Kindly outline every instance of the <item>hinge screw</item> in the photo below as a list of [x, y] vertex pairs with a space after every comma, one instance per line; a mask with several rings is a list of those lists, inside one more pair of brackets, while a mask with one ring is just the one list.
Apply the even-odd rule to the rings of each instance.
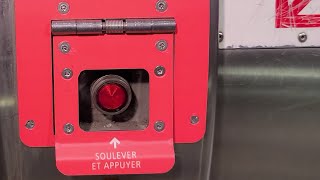
[[221, 32], [219, 32], [218, 35], [218, 41], [221, 42], [223, 41], [224, 37], [223, 33]]
[[305, 32], [301, 32], [298, 36], [299, 41], [302, 43], [306, 42], [307, 40], [307, 34]]
[[165, 51], [167, 49], [168, 45], [167, 41], [163, 40], [159, 40], [156, 45], [157, 49], [160, 51]]
[[163, 131], [165, 128], [165, 123], [162, 121], [157, 121], [154, 126], [155, 130], [159, 132]]
[[162, 12], [166, 11], [168, 6], [166, 1], [162, 0], [159, 0], [156, 4], [156, 9], [161, 12]]
[[28, 120], [25, 125], [26, 128], [30, 130], [34, 128], [35, 124], [36, 123], [32, 120]]
[[59, 44], [59, 48], [62, 53], [66, 54], [70, 52], [70, 44], [67, 42], [62, 42]]
[[65, 2], [60, 2], [58, 6], [58, 10], [61, 14], [65, 14], [69, 12], [70, 8], [69, 4]]
[[199, 117], [195, 115], [191, 116], [190, 120], [192, 124], [197, 124], [199, 121]]
[[62, 77], [65, 79], [70, 79], [73, 75], [73, 71], [71, 69], [67, 68], [65, 68], [62, 72]]
[[154, 71], [155, 75], [159, 77], [163, 76], [165, 73], [165, 68], [162, 66], [157, 66]]
[[66, 125], [65, 123], [63, 130], [64, 128], [64, 132], [67, 134], [69, 134], [73, 133], [74, 129], [74, 126], [72, 124], [68, 123]]

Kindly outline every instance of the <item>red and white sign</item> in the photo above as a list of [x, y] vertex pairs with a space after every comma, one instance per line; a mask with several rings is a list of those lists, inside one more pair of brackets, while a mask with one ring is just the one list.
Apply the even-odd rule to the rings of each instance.
[[[173, 55], [174, 49], [173, 42], [174, 36], [171, 34], [157, 34], [150, 36], [141, 35], [121, 36], [57, 36], [53, 38], [54, 76], [55, 128], [55, 141], [56, 163], [58, 169], [66, 175], [142, 174], [159, 173], [164, 173], [168, 171], [173, 167], [175, 160], [174, 146], [173, 103]], [[149, 74], [149, 81], [150, 85], [149, 94], [150, 98], [149, 121], [149, 126], [143, 130], [132, 131], [128, 130], [118, 131], [85, 131], [81, 129], [79, 125], [78, 90], [78, 77], [82, 71], [88, 69], [92, 70], [107, 69], [145, 69]], [[163, 39], [168, 42], [168, 46], [165, 52], [158, 51], [153, 45], [159, 39]], [[64, 41], [66, 41], [72, 44], [72, 51], [67, 54], [60, 53], [59, 44]], [[154, 69], [160, 64], [166, 67], [166, 75], [160, 78], [154, 74]], [[73, 75], [71, 79], [66, 80], [61, 77], [61, 73], [65, 67], [70, 67], [73, 71]], [[163, 121], [165, 125], [165, 129], [159, 132], [154, 129], [154, 124], [159, 120]], [[74, 125], [74, 132], [71, 134], [66, 134], [63, 128], [66, 123], [70, 123]], [[131, 58], [126, 58], [129, 53]], [[137, 59], [137, 61], [132, 61], [132, 59]], [[105, 58], [106, 60], [100, 61]]]
[[[219, 9], [219, 29], [224, 35], [224, 40], [218, 45], [221, 49], [244, 48], [280, 48], [297, 47], [319, 47], [320, 43], [319, 39], [320, 35], [320, 0], [243, 0], [239, 1], [233, 0], [220, 0]], [[307, 34], [307, 41], [303, 42], [299, 42], [298, 35], [303, 32]]]
[[320, 1], [318, 0], [276, 0], [276, 27], [279, 28], [289, 28], [310, 27], [320, 27]]

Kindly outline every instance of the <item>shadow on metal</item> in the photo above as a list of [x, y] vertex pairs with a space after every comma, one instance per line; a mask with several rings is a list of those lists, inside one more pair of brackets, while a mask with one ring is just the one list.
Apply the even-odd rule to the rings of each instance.
[[295, 180], [312, 180], [320, 178], [320, 158], [319, 154], [320, 146], [319, 140], [320, 136], [320, 92], [320, 49], [314, 48], [302, 48], [298, 49], [283, 49], [223, 50], [219, 51], [219, 82], [217, 106], [217, 111], [213, 171], [215, 180], [282, 180], [286, 179]]

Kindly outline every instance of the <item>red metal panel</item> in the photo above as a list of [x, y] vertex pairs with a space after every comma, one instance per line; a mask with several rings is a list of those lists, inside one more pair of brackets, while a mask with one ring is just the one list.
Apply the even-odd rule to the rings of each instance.
[[[55, 125], [56, 137], [55, 139], [57, 167], [63, 173], [67, 175], [108, 174], [127, 174], [164, 173], [171, 169], [174, 163], [173, 132], [173, 35], [118, 35], [112, 36], [55, 37], [53, 42], [54, 56], [54, 93]], [[78, 93], [78, 76], [84, 70], [117, 69], [143, 69], [148, 70], [150, 85], [150, 110], [149, 125], [146, 130], [136, 131], [115, 131], [85, 132], [79, 126]], [[163, 39], [167, 41], [169, 45], [167, 50], [163, 52], [158, 51], [155, 45], [159, 39]], [[59, 43], [65, 41], [70, 42], [71, 50], [68, 54], [64, 54], [59, 51]], [[154, 70], [158, 65], [165, 66], [166, 72], [164, 76], [159, 77], [154, 74]], [[65, 80], [62, 76], [62, 71], [66, 68], [70, 68], [73, 72], [73, 78]], [[63, 126], [68, 123], [75, 125], [75, 131], [71, 134], [65, 134]], [[154, 129], [154, 124], [160, 120], [166, 123], [164, 131], [159, 132]], [[116, 147], [109, 143], [116, 137], [121, 143]], [[103, 159], [108, 156], [110, 159]]]
[[[20, 135], [23, 142], [29, 146], [54, 146], [53, 116], [52, 111], [53, 98], [52, 73], [51, 41], [50, 24], [51, 20], [68, 19], [93, 19], [116, 18], [150, 18], [175, 17], [177, 24], [177, 31], [174, 42], [174, 122], [175, 126], [174, 137], [175, 142], [182, 143], [194, 142], [200, 140], [205, 132], [208, 76], [209, 38], [209, 0], [193, 2], [168, 0], [168, 9], [164, 12], [157, 11], [155, 7], [156, 0], [147, 1], [143, 0], [134, 1], [116, 0], [118, 1], [104, 0], [78, 1], [65, 0], [70, 4], [70, 12], [66, 14], [60, 14], [57, 9], [58, 5], [60, 1], [56, 0], [48, 1], [34, 0], [30, 1], [20, 0], [15, 0], [16, 20], [17, 67], [18, 75], [18, 92]], [[32, 118], [35, 122], [35, 128], [31, 130], [25, 129], [25, 122]], [[199, 116], [200, 121], [194, 125], [190, 123], [190, 118], [193, 114]]]
[[[23, 143], [29, 146], [54, 146], [53, 115], [53, 110], [52, 77], [51, 44], [51, 34], [50, 30], [51, 24], [50, 20], [52, 15], [56, 13], [56, 8], [40, 8], [43, 7], [56, 7], [55, 1], [32, 1], [18, 0], [15, 1], [16, 23], [16, 50], [17, 72], [18, 107], [20, 136]], [[31, 131], [24, 126], [28, 120], [35, 120], [35, 126]]]

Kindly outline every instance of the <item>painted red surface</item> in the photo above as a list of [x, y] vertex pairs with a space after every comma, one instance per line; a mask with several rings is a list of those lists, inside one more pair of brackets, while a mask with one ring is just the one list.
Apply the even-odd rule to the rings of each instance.
[[[85, 2], [66, 0], [70, 6], [70, 11], [66, 14], [60, 14], [57, 9], [60, 0], [52, 0], [48, 1], [38, 0], [24, 1], [26, 0], [16, 0], [15, 3], [17, 60], [18, 98], [20, 136], [23, 143], [29, 146], [36, 147], [55, 146], [53, 103], [52, 51], [51, 20], [74, 19], [136, 18], [159, 18], [174, 17], [177, 23], [177, 32], [174, 36], [174, 55], [173, 59], [174, 67], [174, 106], [172, 110], [174, 113], [174, 133], [173, 138], [176, 143], [190, 143], [198, 141], [202, 138], [205, 132], [206, 124], [207, 93], [208, 87], [209, 42], [210, 8], [209, 0], [197, 1], [197, 3], [185, 3], [180, 1], [168, 0], [168, 9], [164, 12], [160, 12], [155, 9], [156, 0], [145, 1], [143, 0], [134, 1], [122, 0], [113, 1], [105, 0], [91, 0], [89, 4]], [[35, 128], [29, 131], [25, 126], [26, 122], [31, 119], [35, 121]], [[193, 115], [197, 115], [200, 120], [198, 124], [190, 124], [190, 117]], [[101, 59], [108, 57], [108, 54], [104, 54]], [[153, 52], [160, 56], [162, 52]], [[121, 52], [127, 54], [129, 59], [131, 54]], [[153, 36], [145, 36], [150, 38]]]
[[[106, 174], [134, 174], [163, 173], [168, 171], [173, 167], [175, 159], [173, 140], [173, 133], [174, 129], [173, 122], [173, 35], [121, 35], [119, 36], [90, 36], [54, 37], [53, 41], [54, 57], [53, 61], [54, 75], [55, 140], [57, 168], [64, 174], [69, 175]], [[149, 88], [150, 105], [149, 114], [149, 125], [146, 129], [137, 131], [110, 131], [88, 132], [83, 131], [79, 126], [78, 89], [78, 77], [81, 72], [85, 70], [116, 69], [142, 69], [143, 67], [149, 74], [150, 87]], [[155, 45], [158, 39], [163, 39], [167, 41], [169, 45], [165, 52], [160, 52], [156, 49]], [[63, 41], [69, 42], [72, 48], [70, 53], [64, 54], [59, 51], [59, 44]], [[159, 65], [166, 67], [166, 73], [163, 77], [159, 77], [154, 74], [154, 69]], [[66, 68], [71, 68], [74, 74], [72, 78], [67, 80], [62, 77], [61, 72]], [[73, 134], [66, 134], [63, 129], [64, 125], [71, 122], [75, 127]], [[154, 124], [160, 120], [166, 123], [164, 131], [159, 132], [154, 129]], [[121, 143], [115, 146], [111, 143], [114, 137]], [[135, 157], [122, 157], [129, 152], [130, 154], [135, 153]], [[99, 169], [97, 163], [101, 163]], [[105, 155], [100, 153], [108, 153]], [[104, 157], [108, 155], [108, 159]]]
[[[57, 168], [66, 175], [103, 174], [129, 174], [162, 173], [168, 171], [174, 165], [174, 152], [173, 143], [190, 143], [198, 141], [203, 137], [206, 127], [206, 118], [209, 59], [209, 15], [210, 9], [209, 0], [198, 1], [194, 3], [185, 3], [180, 1], [168, 0], [168, 9], [164, 12], [160, 12], [155, 9], [156, 0], [145, 1], [141, 0], [134, 1], [122, 0], [113, 1], [105, 0], [92, 0], [88, 2], [66, 0], [70, 6], [70, 11], [66, 14], [60, 14], [57, 9], [60, 0], [45, 1], [41, 0], [16, 0], [15, 3], [18, 100], [20, 137], [23, 143], [33, 147], [56, 147]], [[144, 69], [149, 72], [150, 80], [150, 120], [148, 129], [140, 131], [129, 131], [85, 132], [78, 126], [78, 90], [77, 77], [82, 70], [103, 69], [115, 69], [120, 67], [124, 69]], [[51, 20], [74, 19], [151, 18], [165, 18], [174, 17], [177, 23], [177, 33], [169, 35], [115, 35], [93, 36], [67, 36], [51, 37]], [[103, 153], [118, 162], [108, 165], [121, 168], [93, 170], [92, 164], [96, 161], [96, 153]], [[140, 168], [129, 168], [123, 169], [125, 160], [123, 156], [135, 157], [133, 161], [139, 161]], [[58, 53], [58, 44], [62, 41], [68, 41], [71, 45], [71, 51], [67, 54]], [[166, 73], [164, 77], [157, 77], [153, 75], [153, 69], [160, 64], [166, 67]], [[155, 46], [159, 39], [168, 40], [169, 48], [163, 52], [157, 50]], [[66, 67], [71, 68], [73, 72], [73, 78], [66, 80], [61, 77], [61, 70]], [[76, 125], [73, 134], [65, 134], [62, 127], [66, 122]], [[159, 120], [165, 121], [165, 130], [161, 132], [154, 131], [153, 124]], [[24, 126], [28, 120], [35, 120], [35, 126], [31, 131]], [[197, 115], [200, 120], [197, 124], [192, 124], [189, 119], [193, 115]], [[118, 144], [116, 149], [112, 143]]]
[[300, 15], [298, 14], [312, 1], [310, 0], [293, 0], [292, 4], [289, 3], [289, 0], [276, 0], [276, 27], [279, 28], [305, 28], [320, 27], [320, 14]]

